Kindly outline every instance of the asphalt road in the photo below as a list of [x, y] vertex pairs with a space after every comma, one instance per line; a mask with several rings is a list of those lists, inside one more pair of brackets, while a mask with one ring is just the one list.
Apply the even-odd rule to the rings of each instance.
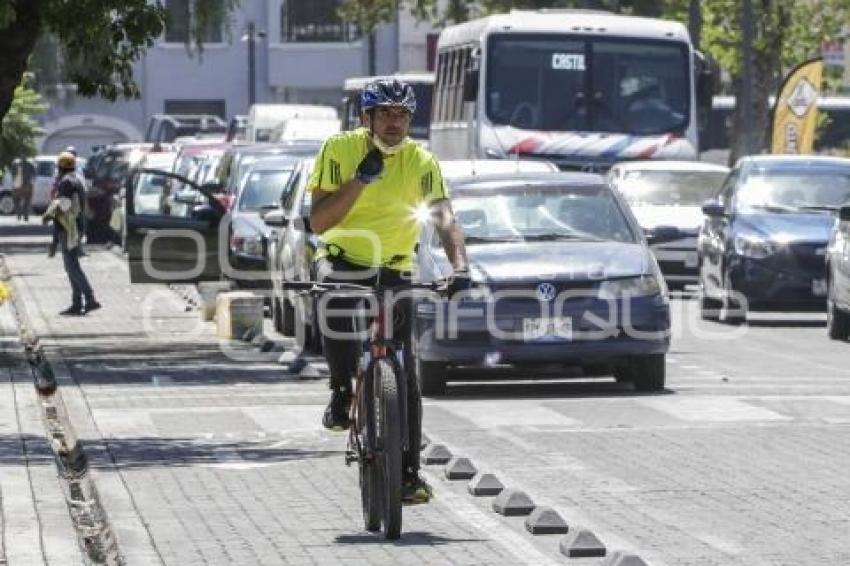
[[[322, 360], [313, 360], [302, 375], [285, 374], [273, 355], [220, 343], [173, 292], [156, 286], [129, 287], [122, 260], [110, 252], [94, 250], [84, 262], [106, 307], [101, 312], [70, 322], [55, 316], [68, 298], [60, 262], [43, 257], [39, 235], [4, 230], [2, 249], [38, 333], [51, 350], [81, 437], [102, 443], [116, 465], [100, 470], [105, 510], [119, 522], [124, 551], [168, 564], [269, 563], [602, 564], [600, 559], [566, 559], [559, 551], [560, 535], [530, 536], [519, 518], [505, 518], [491, 512], [491, 498], [471, 498], [464, 483], [444, 480], [441, 466], [426, 467], [438, 497], [431, 505], [406, 509], [405, 536], [400, 544], [385, 544], [362, 532], [354, 472], [343, 465], [344, 437], [323, 432], [318, 424], [327, 395]], [[672, 300], [674, 337], [668, 360], [667, 389], [659, 394], [640, 394], [610, 378], [590, 380], [563, 379], [563, 371], [502, 373], [498, 382], [481, 382], [499, 372], [469, 372], [443, 398], [426, 400], [425, 429], [430, 439], [471, 460], [478, 470], [495, 473], [508, 487], [524, 490], [537, 504], [553, 507], [574, 530], [590, 529], [608, 549], [630, 552], [655, 565], [850, 564], [850, 382], [849, 345], [828, 340], [822, 315], [769, 314], [756, 317], [740, 328], [698, 321], [695, 300], [680, 295]]]

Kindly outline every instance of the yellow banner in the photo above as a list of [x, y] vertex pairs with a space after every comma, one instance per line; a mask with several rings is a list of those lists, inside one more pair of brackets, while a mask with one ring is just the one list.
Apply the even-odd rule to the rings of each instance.
[[812, 152], [817, 118], [817, 100], [820, 93], [823, 62], [819, 57], [802, 63], [790, 72], [780, 87], [773, 112], [772, 133], [772, 154], [807, 154]]

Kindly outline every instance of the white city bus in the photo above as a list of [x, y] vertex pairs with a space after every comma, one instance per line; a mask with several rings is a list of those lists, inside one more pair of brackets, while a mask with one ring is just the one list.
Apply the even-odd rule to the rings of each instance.
[[344, 88], [342, 130], [354, 129], [360, 125], [360, 94], [365, 85], [375, 80], [384, 78], [395, 79], [410, 84], [414, 91], [417, 102], [417, 108], [412, 120], [410, 130], [410, 137], [417, 141], [427, 143], [429, 136], [429, 124], [431, 117], [431, 104], [434, 85], [434, 73], [416, 72], [382, 76], [349, 78], [344, 81]]
[[697, 159], [697, 100], [709, 107], [714, 80], [700, 53], [694, 50], [685, 26], [676, 22], [582, 10], [510, 11], [446, 28], [440, 33], [430, 138], [432, 151], [440, 158], [505, 158], [514, 156], [552, 160], [564, 169], [604, 170], [620, 159]]

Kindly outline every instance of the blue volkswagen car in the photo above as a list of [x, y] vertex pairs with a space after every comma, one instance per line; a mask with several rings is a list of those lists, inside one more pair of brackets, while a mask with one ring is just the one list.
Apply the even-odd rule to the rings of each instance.
[[[453, 208], [465, 234], [474, 287], [457, 301], [449, 302], [431, 297], [415, 299], [412, 343], [415, 356], [415, 372], [425, 395], [443, 394], [452, 368], [502, 366], [527, 367], [542, 363], [578, 366], [595, 375], [600, 367], [610, 368], [618, 380], [632, 382], [638, 390], [662, 390], [665, 382], [665, 355], [669, 347], [669, 300], [664, 280], [641, 230], [624, 201], [599, 176], [580, 173], [531, 173], [455, 180], [451, 187]], [[417, 256], [417, 275], [421, 281], [434, 281], [450, 274], [450, 267], [433, 225], [424, 227]]]
[[698, 237], [700, 299], [702, 317], [737, 324], [744, 322], [748, 311], [823, 311], [826, 305], [827, 287], [826, 259], [827, 247], [838, 208], [850, 198], [850, 159], [808, 156], [752, 156], [740, 159], [716, 198], [703, 203], [703, 212], [707, 217]]

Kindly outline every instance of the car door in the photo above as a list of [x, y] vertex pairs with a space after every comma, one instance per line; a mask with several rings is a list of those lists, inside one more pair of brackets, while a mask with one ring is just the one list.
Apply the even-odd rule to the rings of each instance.
[[153, 169], [139, 169], [132, 174], [139, 176], [127, 185], [134, 188], [126, 193], [126, 242], [131, 283], [191, 283], [201, 281], [220, 280], [221, 266], [219, 249], [222, 220], [226, 212], [208, 185], [202, 187], [177, 174]]

